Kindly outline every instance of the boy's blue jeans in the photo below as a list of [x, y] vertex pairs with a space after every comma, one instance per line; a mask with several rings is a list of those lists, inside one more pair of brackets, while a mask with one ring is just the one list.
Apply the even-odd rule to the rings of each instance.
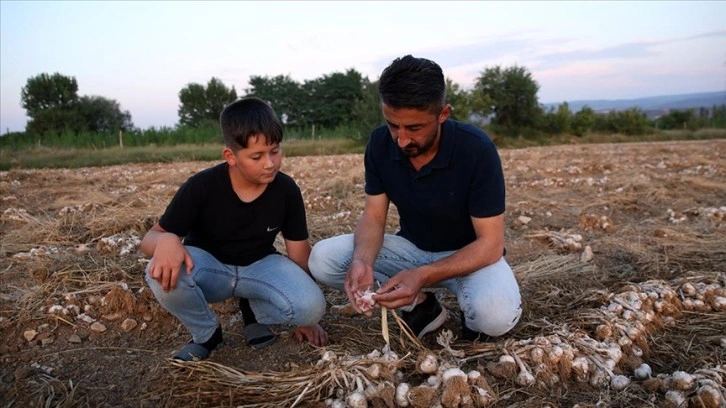
[[[446, 288], [456, 295], [460, 308], [464, 313], [466, 325], [469, 329], [493, 336], [499, 336], [511, 330], [519, 320], [522, 311], [519, 287], [512, 270], [503, 256], [499, 261], [467, 275], [442, 281], [436, 286]], [[342, 291], [353, 251], [353, 234], [348, 234], [325, 239], [315, 244], [309, 259], [309, 267], [315, 279], [322, 284]], [[449, 256], [456, 251], [432, 252], [421, 250], [409, 241], [397, 235], [386, 234], [380, 251], [374, 266], [374, 278], [382, 283], [402, 270], [414, 268], [432, 263]]]
[[326, 307], [325, 298], [320, 288], [307, 273], [287, 257], [277, 254], [270, 255], [248, 266], [239, 266], [223, 264], [206, 251], [195, 247], [185, 246], [194, 261], [194, 267], [190, 276], [186, 272], [186, 266], [182, 265], [178, 281], [175, 289], [164, 292], [161, 284], [149, 276], [148, 266], [146, 272], [146, 281], [162, 306], [178, 319], [190, 332], [195, 343], [202, 343], [211, 338], [218, 325], [217, 317], [209, 307], [209, 303], [221, 302], [231, 297], [244, 297], [248, 299], [258, 321], [265, 324], [291, 324], [297, 326], [306, 326], [317, 324], [324, 314]]

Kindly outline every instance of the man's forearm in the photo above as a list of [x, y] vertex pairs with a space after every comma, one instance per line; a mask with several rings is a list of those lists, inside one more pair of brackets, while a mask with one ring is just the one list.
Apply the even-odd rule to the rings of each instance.
[[382, 246], [384, 234], [384, 226], [374, 220], [369, 218], [364, 214], [358, 224], [354, 234], [354, 251], [352, 260], [361, 262], [367, 265], [373, 265], [378, 254]]
[[424, 281], [424, 286], [431, 286], [448, 279], [466, 275], [480, 269], [497, 262], [502, 257], [503, 251], [503, 243], [488, 241], [484, 239], [478, 239], [457, 251], [451, 255], [431, 264], [420, 267], [419, 269]]

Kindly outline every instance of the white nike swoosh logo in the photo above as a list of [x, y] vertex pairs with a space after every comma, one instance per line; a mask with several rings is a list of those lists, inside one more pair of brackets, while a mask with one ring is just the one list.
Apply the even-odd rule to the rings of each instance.
[[277, 229], [279, 228], [277, 227], [267, 227], [267, 232], [271, 232], [276, 230]]

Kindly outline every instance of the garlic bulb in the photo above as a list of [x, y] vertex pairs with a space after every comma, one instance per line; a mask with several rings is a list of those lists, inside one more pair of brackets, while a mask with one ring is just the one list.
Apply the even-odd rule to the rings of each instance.
[[673, 390], [666, 391], [665, 399], [671, 406], [676, 407], [683, 407], [687, 406], [687, 400], [681, 392]]
[[408, 407], [409, 403], [408, 398], [410, 391], [410, 387], [408, 383], [402, 382], [397, 386], [395, 394], [395, 399], [397, 406], [402, 407]]
[[611, 378], [610, 382], [611, 388], [617, 391], [620, 391], [624, 389], [630, 384], [630, 380], [628, 377], [621, 375], [616, 375]]
[[671, 387], [676, 390], [680, 390], [683, 391], [688, 390], [692, 388], [694, 384], [694, 379], [690, 374], [683, 371], [677, 371], [672, 374], [671, 380]]
[[419, 371], [425, 374], [431, 374], [437, 371], [438, 367], [438, 359], [433, 353], [427, 353], [423, 355], [418, 359], [417, 367]]
[[478, 379], [481, 377], [481, 373], [478, 371], [476, 370], [472, 370], [467, 373], [467, 378], [470, 384], [471, 383], [475, 383], [477, 379]]
[[644, 380], [650, 377], [652, 373], [651, 367], [646, 363], [643, 363], [638, 367], [634, 370], [634, 374], [637, 379]]
[[367, 408], [368, 405], [367, 400], [363, 392], [358, 391], [354, 391], [347, 396], [346, 401], [349, 408]]
[[449, 368], [444, 371], [442, 375], [442, 379], [445, 384], [449, 379], [450, 379], [456, 376], [462, 377], [466, 382], [467, 378], [467, 374], [462, 371], [461, 369], [454, 367], [453, 368]]

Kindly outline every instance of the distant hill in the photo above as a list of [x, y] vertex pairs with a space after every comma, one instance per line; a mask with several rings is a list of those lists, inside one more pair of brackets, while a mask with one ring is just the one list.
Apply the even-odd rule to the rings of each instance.
[[[697, 109], [701, 107], [705, 107], [710, 108], [715, 105], [722, 105], [726, 104], [726, 91], [719, 92], [699, 93], [676, 95], [668, 95], [631, 99], [605, 100], [585, 100], [567, 101], [572, 112], [578, 112], [583, 106], [588, 106], [597, 112], [602, 113], [614, 110], [623, 110], [636, 107], [645, 112], [650, 117], [656, 117], [666, 113], [670, 110], [683, 110], [692, 108]], [[557, 107], [561, 102], [556, 103], [544, 103], [543, 105], [548, 109], [552, 106]]]

